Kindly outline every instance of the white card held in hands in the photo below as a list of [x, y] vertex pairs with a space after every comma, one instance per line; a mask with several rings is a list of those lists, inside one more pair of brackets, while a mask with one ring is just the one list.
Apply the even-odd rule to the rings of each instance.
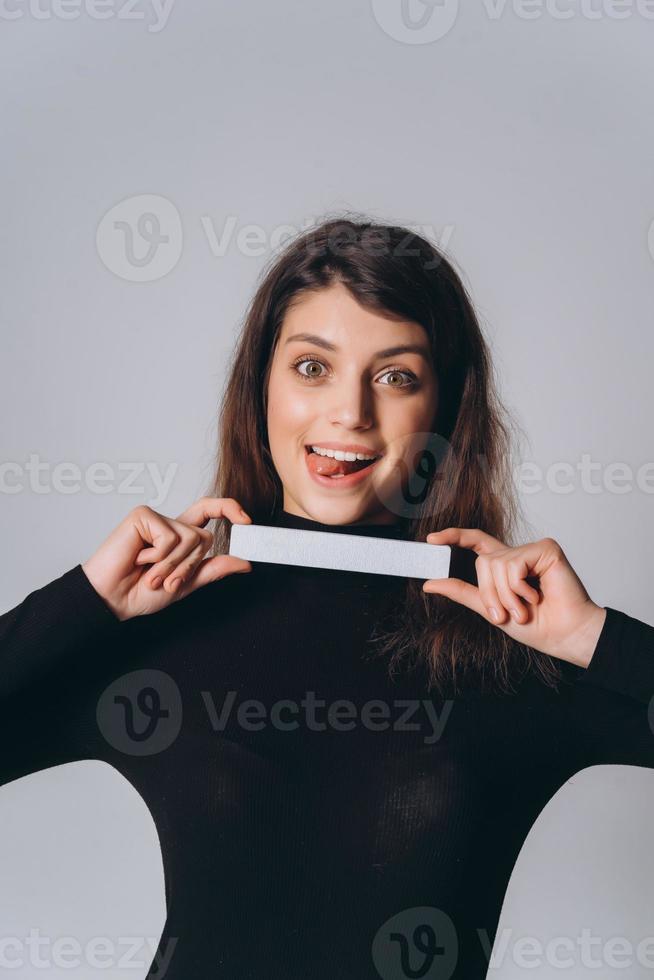
[[475, 552], [451, 546], [354, 534], [295, 529], [257, 524], [232, 524], [229, 554], [246, 560], [414, 578], [425, 580], [456, 576], [477, 585], [474, 567]]

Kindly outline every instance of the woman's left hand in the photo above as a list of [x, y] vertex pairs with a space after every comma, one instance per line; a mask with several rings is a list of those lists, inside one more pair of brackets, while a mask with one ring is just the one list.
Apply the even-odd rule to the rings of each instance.
[[[492, 536], [477, 529], [449, 528], [426, 535], [428, 544], [453, 545], [474, 550], [478, 555], [475, 564], [479, 588], [456, 578], [426, 580], [422, 585], [425, 592], [443, 595], [466, 606], [497, 626], [517, 641], [541, 652], [586, 668], [592, 657], [606, 617], [606, 609], [594, 603], [557, 542], [550, 537], [511, 549]], [[527, 576], [538, 578], [540, 589], [533, 588], [526, 580]]]

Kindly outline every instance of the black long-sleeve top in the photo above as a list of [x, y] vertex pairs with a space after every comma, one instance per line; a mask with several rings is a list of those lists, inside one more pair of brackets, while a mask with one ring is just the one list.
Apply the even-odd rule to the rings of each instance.
[[[356, 980], [411, 976], [480, 980], [484, 977], [506, 887], [524, 839], [545, 804], [574, 772], [595, 764], [618, 763], [654, 767], [654, 738], [647, 713], [654, 690], [654, 628], [610, 606], [588, 669], [562, 664], [564, 681], [557, 692], [529, 673], [513, 694], [467, 693], [447, 702], [428, 692], [419, 672], [389, 678], [384, 660], [368, 656], [370, 631], [404, 594], [405, 578], [253, 562], [253, 570], [211, 583], [156, 614], [119, 621], [77, 565], [0, 617], [0, 784], [67, 761], [99, 759], [117, 768], [141, 794], [156, 823], [163, 857], [167, 920], [148, 978], [167, 960], [166, 980], [215, 977], [227, 980]], [[294, 528], [401, 537], [400, 525], [329, 526], [279, 510], [267, 523]]]

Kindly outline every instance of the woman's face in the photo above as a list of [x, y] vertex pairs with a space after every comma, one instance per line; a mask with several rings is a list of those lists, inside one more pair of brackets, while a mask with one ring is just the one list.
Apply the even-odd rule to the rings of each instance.
[[[336, 284], [301, 296], [287, 311], [273, 356], [269, 377], [267, 423], [271, 455], [284, 489], [283, 508], [290, 513], [327, 524], [388, 523], [398, 520], [396, 505], [402, 460], [411, 469], [418, 451], [425, 446], [433, 429], [437, 408], [437, 380], [425, 331], [418, 323], [389, 320], [362, 307], [342, 284]], [[341, 451], [353, 447], [367, 455], [382, 454], [373, 464], [352, 475], [338, 475], [358, 465], [309, 452], [312, 447]], [[414, 349], [401, 351], [391, 349], [409, 345]]]

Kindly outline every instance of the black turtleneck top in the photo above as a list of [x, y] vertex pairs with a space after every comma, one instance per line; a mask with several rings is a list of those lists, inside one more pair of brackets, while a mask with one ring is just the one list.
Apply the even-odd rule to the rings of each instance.
[[[654, 628], [610, 607], [588, 670], [563, 664], [565, 681], [556, 692], [529, 674], [514, 694], [482, 695], [472, 691], [447, 702], [429, 693], [420, 673], [400, 673], [391, 682], [383, 659], [368, 656], [371, 629], [404, 597], [404, 578], [253, 562], [253, 571], [213, 582], [157, 613], [120, 622], [88, 581], [80, 563], [0, 617], [0, 784], [60, 763], [93, 758], [112, 764], [140, 793], [156, 822], [163, 858], [168, 919], [147, 977], [160, 976], [163, 962], [167, 980], [262, 980], [389, 980], [402, 977], [483, 979], [505, 892], [517, 855], [538, 814], [563, 783], [580, 769], [605, 762], [654, 767], [654, 744], [647, 711], [654, 689]], [[330, 526], [280, 511], [265, 523], [294, 528], [402, 538], [402, 524]]]

